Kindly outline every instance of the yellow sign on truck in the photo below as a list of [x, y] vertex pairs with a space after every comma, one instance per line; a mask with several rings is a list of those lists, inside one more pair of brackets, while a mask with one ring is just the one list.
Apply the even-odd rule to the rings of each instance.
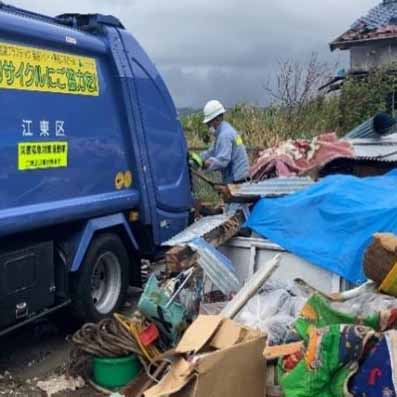
[[58, 52], [0, 42], [0, 88], [33, 91], [95, 96], [99, 96], [99, 85], [96, 61], [94, 58], [79, 56]]
[[20, 171], [40, 169], [59, 168], [63, 168], [68, 166], [68, 142], [62, 141], [55, 141], [53, 142], [24, 142], [18, 144], [18, 168]]

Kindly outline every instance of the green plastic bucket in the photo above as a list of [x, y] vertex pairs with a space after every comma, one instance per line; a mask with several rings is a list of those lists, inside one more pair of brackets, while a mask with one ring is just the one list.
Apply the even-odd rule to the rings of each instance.
[[103, 387], [112, 389], [125, 386], [137, 377], [140, 371], [141, 367], [139, 360], [134, 354], [130, 356], [121, 358], [94, 358], [93, 363], [93, 374], [95, 383]]

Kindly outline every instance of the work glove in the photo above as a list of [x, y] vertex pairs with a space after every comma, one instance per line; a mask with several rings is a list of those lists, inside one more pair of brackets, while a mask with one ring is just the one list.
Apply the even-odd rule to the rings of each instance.
[[202, 169], [203, 167], [203, 162], [200, 155], [196, 153], [192, 152], [189, 152], [189, 163], [192, 168], [197, 169]]

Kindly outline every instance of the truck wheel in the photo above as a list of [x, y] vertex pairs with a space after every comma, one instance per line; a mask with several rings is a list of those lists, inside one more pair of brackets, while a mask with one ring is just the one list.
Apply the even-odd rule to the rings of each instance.
[[129, 281], [129, 261], [127, 252], [120, 238], [115, 234], [101, 234], [94, 238], [89, 248], [85, 258], [78, 272], [72, 276], [71, 284], [72, 288], [72, 305], [74, 310], [74, 314], [80, 319], [86, 322], [96, 322], [110, 315], [119, 308], [125, 299]]

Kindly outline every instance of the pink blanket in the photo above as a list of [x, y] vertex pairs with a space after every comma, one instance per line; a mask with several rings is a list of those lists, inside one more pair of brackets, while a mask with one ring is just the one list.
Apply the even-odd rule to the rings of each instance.
[[310, 141], [302, 139], [294, 140], [289, 140], [275, 147], [267, 149], [261, 152], [255, 163], [251, 168], [251, 176], [253, 180], [258, 181], [273, 177], [288, 176], [312, 175], [329, 162], [337, 158], [354, 158], [354, 153], [353, 148], [349, 142], [338, 139], [335, 133], [328, 133], [317, 136]]

